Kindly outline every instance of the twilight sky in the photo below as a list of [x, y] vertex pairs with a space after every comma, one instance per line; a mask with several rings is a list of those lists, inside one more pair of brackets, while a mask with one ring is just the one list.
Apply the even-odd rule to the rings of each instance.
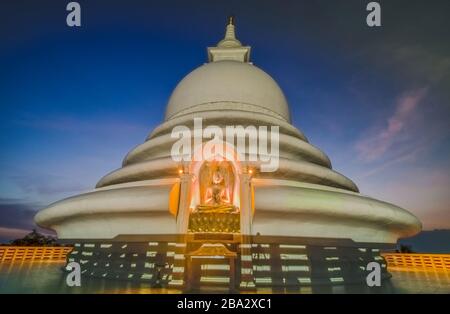
[[448, 0], [418, 1], [405, 0], [381, 1], [383, 27], [374, 29], [365, 25], [367, 0], [332, 1], [328, 0], [308, 1], [143, 1], [78, 1], [82, 8], [82, 28], [70, 28], [65, 25], [67, 1], [9, 1], [0, 3], [0, 241], [20, 237], [33, 227], [32, 217], [37, 210], [59, 199], [91, 189], [102, 176], [119, 167], [126, 153], [144, 140], [148, 133], [163, 120], [165, 106], [172, 90], [183, 76], [206, 61], [206, 47], [214, 45], [222, 38], [227, 15], [236, 15], [237, 36], [244, 44], [252, 46], [252, 61], [278, 81], [289, 102], [293, 123], [304, 132], [312, 144], [322, 149], [332, 160], [333, 168], [354, 180], [364, 194], [394, 203], [414, 213], [423, 223], [425, 229], [450, 228], [450, 25]]

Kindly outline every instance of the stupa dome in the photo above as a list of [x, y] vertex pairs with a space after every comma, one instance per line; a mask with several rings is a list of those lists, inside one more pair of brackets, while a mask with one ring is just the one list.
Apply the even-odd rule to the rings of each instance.
[[227, 101], [229, 106], [235, 106], [238, 110], [263, 113], [268, 115], [290, 121], [288, 104], [282, 91], [274, 79], [265, 72], [250, 63], [232, 60], [219, 60], [221, 61], [211, 62], [199, 67], [187, 75], [178, 85], [173, 92], [169, 100], [166, 112], [166, 120], [186, 114], [196, 112], [218, 108], [224, 109], [223, 102]]

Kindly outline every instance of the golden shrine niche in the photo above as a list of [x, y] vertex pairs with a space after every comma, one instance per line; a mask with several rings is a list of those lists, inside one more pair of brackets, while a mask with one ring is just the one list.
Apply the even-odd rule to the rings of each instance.
[[210, 161], [205, 161], [199, 169], [197, 185], [198, 183], [199, 202], [192, 211], [189, 217], [188, 232], [208, 232], [231, 233], [236, 233], [240, 232], [240, 211], [238, 206], [234, 205], [237, 197], [236, 181], [235, 171], [233, 165], [230, 161], [222, 160], [214, 160]]

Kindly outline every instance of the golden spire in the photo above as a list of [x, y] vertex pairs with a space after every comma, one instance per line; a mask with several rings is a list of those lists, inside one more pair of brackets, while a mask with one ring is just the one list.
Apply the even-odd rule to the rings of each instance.
[[236, 38], [235, 29], [235, 17], [231, 15], [227, 19], [226, 29], [224, 38], [218, 43], [216, 47], [208, 47], [208, 58], [209, 62], [214, 62], [224, 60], [231, 60], [245, 62], [249, 62], [250, 56], [250, 46], [242, 46], [241, 42]]
[[228, 23], [226, 26], [225, 38], [221, 41], [219, 42], [217, 46], [220, 47], [225, 47], [229, 48], [236, 47], [240, 47], [241, 43], [236, 39], [235, 32], [235, 20], [234, 16], [229, 16], [228, 19]]

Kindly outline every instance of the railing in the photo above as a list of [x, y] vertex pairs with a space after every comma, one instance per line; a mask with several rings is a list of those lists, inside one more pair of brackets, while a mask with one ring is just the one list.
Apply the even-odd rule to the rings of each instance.
[[44, 247], [10, 246], [0, 246], [0, 262], [21, 261], [61, 261], [65, 260], [67, 255], [72, 249], [72, 247]]
[[[21, 261], [63, 261], [73, 248], [71, 247], [44, 247], [10, 246], [0, 246], [0, 262]], [[388, 267], [413, 268], [417, 268], [441, 270], [445, 270], [450, 271], [450, 254], [413, 254], [391, 253], [383, 253], [382, 255], [386, 260]]]
[[440, 270], [445, 270], [450, 271], [450, 254], [412, 254], [390, 253], [385, 253], [381, 255], [387, 260], [388, 267], [415, 268], [431, 269]]

